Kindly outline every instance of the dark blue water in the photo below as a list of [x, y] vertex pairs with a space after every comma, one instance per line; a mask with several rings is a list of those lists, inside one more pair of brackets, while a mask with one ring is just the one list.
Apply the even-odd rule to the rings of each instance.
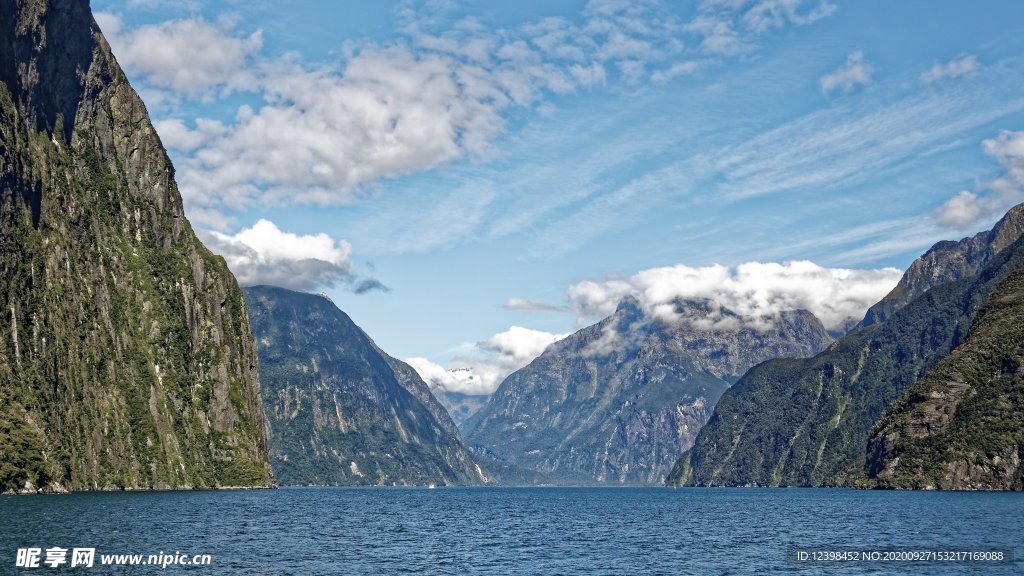
[[[208, 573], [213, 574], [745, 574], [796, 572], [802, 574], [1019, 574], [1024, 564], [1024, 495], [1000, 493], [933, 493], [805, 489], [455, 488], [435, 489], [313, 488], [266, 491], [119, 493], [0, 497], [0, 574], [61, 573], [59, 568], [16, 569], [16, 550], [21, 547], [95, 547], [97, 565], [62, 572], [88, 574]], [[787, 556], [792, 546], [870, 549], [1011, 548], [1018, 560], [1012, 563], [992, 564], [935, 563], [923, 564], [889, 563], [799, 564]], [[99, 567], [99, 554], [152, 554], [180, 552], [190, 555], [210, 554], [213, 563], [203, 568]]]

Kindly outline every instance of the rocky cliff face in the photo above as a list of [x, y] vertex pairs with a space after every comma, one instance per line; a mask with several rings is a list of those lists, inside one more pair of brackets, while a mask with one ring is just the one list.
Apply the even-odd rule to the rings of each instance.
[[[1019, 243], [1007, 248], [1006, 239], [988, 246], [1003, 246], [976, 275], [939, 285], [897, 309], [884, 322], [860, 328], [831, 345], [826, 351], [811, 359], [769, 362], [753, 368], [723, 396], [708, 424], [699, 434], [692, 449], [680, 459], [667, 480], [668, 484], [786, 486], [852, 485], [863, 477], [869, 433], [888, 406], [963, 341], [978, 311], [1000, 283], [1019, 265]], [[961, 251], [932, 251], [927, 254], [933, 270], [965, 270]], [[974, 237], [989, 238], [1020, 230], [1021, 207], [1016, 207], [992, 232]], [[954, 404], [963, 392], [955, 383], [945, 391]], [[955, 260], [948, 266], [938, 258], [944, 252]], [[925, 269], [919, 258], [917, 271]]]
[[244, 289], [259, 355], [271, 461], [282, 485], [386, 485], [479, 484], [487, 480], [463, 445], [456, 426], [413, 368], [383, 353], [353, 321], [325, 297], [265, 286]]
[[975, 319], [966, 340], [922, 378], [888, 409], [872, 431], [868, 444], [866, 487], [960, 490], [1024, 490], [1024, 328], [1024, 267], [1020, 266], [1024, 250], [1015, 245], [1003, 258], [1007, 261], [993, 270], [1011, 269], [1010, 275], [1000, 282]]
[[125, 78], [83, 0], [1, 0], [0, 5], [0, 309], [0, 490], [8, 491], [271, 486], [273, 479], [266, 455], [256, 357], [239, 287], [223, 262], [202, 247], [184, 216], [170, 163], [142, 103]]
[[509, 465], [539, 472], [556, 482], [583, 483], [642, 484], [660, 483], [679, 453], [690, 445], [725, 389], [753, 364], [775, 357], [812, 355], [831, 341], [820, 322], [807, 311], [788, 312], [767, 322], [742, 318], [707, 301], [677, 302], [678, 321], [664, 321], [647, 316], [632, 297], [623, 301], [613, 316], [555, 343], [528, 366], [507, 377], [486, 405], [467, 424], [469, 445], [481, 454]]
[[860, 326], [867, 326], [883, 322], [895, 312], [933, 287], [974, 276], [996, 255], [1015, 242], [1024, 232], [1024, 206], [1016, 206], [1009, 211], [992, 229], [958, 241], [941, 241], [912, 263], [894, 289], [884, 298], [868, 310]]

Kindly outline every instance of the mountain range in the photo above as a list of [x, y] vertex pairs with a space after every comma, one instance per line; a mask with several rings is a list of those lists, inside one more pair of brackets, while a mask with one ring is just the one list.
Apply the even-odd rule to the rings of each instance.
[[[412, 367], [389, 356], [326, 297], [266, 286], [241, 289], [224, 262], [199, 242], [184, 212], [173, 169], [141, 99], [128, 83], [84, 0], [2, 0], [0, 21], [0, 492], [218, 488], [287, 485], [402, 485], [510, 483], [724, 486], [846, 486], [923, 489], [1024, 489], [1024, 205], [1011, 209], [991, 230], [959, 241], [940, 242], [912, 263], [897, 286], [863, 316], [830, 335], [812, 313], [797, 309], [760, 317], [744, 317], [711, 300], [678, 300], [652, 311], [633, 296], [622, 300], [612, 315], [551, 345], [530, 364], [508, 376], [481, 407], [479, 397], [435, 396]], [[464, 437], [441, 402], [462, 422]]]

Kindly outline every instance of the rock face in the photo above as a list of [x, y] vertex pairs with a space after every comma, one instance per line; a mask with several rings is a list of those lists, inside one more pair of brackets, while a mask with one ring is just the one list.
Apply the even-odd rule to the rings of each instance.
[[[1009, 275], [999, 283], [978, 314], [965, 341], [922, 378], [888, 409], [872, 431], [868, 446], [866, 485], [875, 487], [959, 490], [1024, 490], [1024, 340], [1024, 268], [1017, 264]], [[1010, 249], [1002, 268], [1011, 267], [1018, 258]]]
[[883, 299], [868, 310], [859, 326], [867, 326], [884, 322], [897, 310], [923, 294], [932, 287], [974, 276], [997, 254], [1015, 242], [1024, 232], [1024, 205], [1013, 207], [991, 230], [957, 241], [941, 241], [912, 263], [895, 288]]
[[786, 312], [768, 322], [742, 318], [708, 301], [676, 302], [676, 311], [682, 320], [664, 321], [647, 316], [633, 298], [626, 298], [613, 315], [554, 344], [528, 366], [507, 377], [487, 403], [465, 426], [471, 430], [466, 439], [474, 451], [509, 465], [539, 472], [554, 482], [573, 483], [647, 484], [660, 483], [680, 452], [686, 449], [707, 419], [719, 397], [748, 367], [769, 358], [813, 355], [831, 341], [820, 322], [807, 311]]
[[383, 353], [372, 340], [326, 297], [259, 285], [244, 290], [260, 360], [260, 371], [267, 422], [270, 457], [280, 483], [290, 485], [382, 485], [479, 484], [487, 480], [463, 445], [457, 427], [412, 367]]
[[[812, 359], [770, 361], [751, 370], [722, 397], [706, 427], [700, 432], [692, 449], [681, 458], [667, 480], [667, 484], [706, 485], [811, 486], [852, 485], [862, 478], [866, 462], [865, 451], [871, 429], [889, 405], [963, 341], [977, 312], [997, 287], [1019, 265], [1021, 248], [1018, 242], [990, 257], [977, 274], [933, 287], [905, 305], [896, 307], [885, 321], [857, 329]], [[926, 255], [932, 264], [925, 266], [916, 261], [916, 270], [966, 270], [960, 250], [932, 250]], [[1021, 207], [1014, 208], [991, 233], [974, 237], [991, 238], [1009, 230], [1020, 230]], [[954, 405], [965, 391], [954, 383], [943, 391]], [[938, 256], [944, 252], [955, 260], [947, 265]], [[942, 247], [964, 246], [967, 242], [940, 244]], [[876, 454], [887, 450], [875, 447]]]
[[256, 356], [240, 290], [226, 265], [199, 243], [184, 215], [171, 164], [149, 120], [144, 105], [125, 78], [83, 0], [1, 0], [0, 5], [0, 310], [0, 491], [177, 488], [274, 485], [265, 445]]

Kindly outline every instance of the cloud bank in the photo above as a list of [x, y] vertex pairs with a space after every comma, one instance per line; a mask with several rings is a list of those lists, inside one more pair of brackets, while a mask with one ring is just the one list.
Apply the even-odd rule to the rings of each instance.
[[708, 299], [742, 316], [770, 316], [786, 310], [805, 309], [813, 313], [829, 329], [841, 327], [848, 318], [859, 318], [897, 284], [903, 272], [894, 268], [867, 270], [822, 267], [808, 260], [782, 263], [746, 262], [732, 269], [719, 265], [692, 267], [681, 264], [644, 270], [627, 278], [582, 281], [572, 285], [566, 290], [571, 307], [577, 315], [579, 324], [611, 315], [621, 298], [630, 295], [636, 297], [645, 311], [657, 317], [668, 319], [676, 318], [674, 299]]

